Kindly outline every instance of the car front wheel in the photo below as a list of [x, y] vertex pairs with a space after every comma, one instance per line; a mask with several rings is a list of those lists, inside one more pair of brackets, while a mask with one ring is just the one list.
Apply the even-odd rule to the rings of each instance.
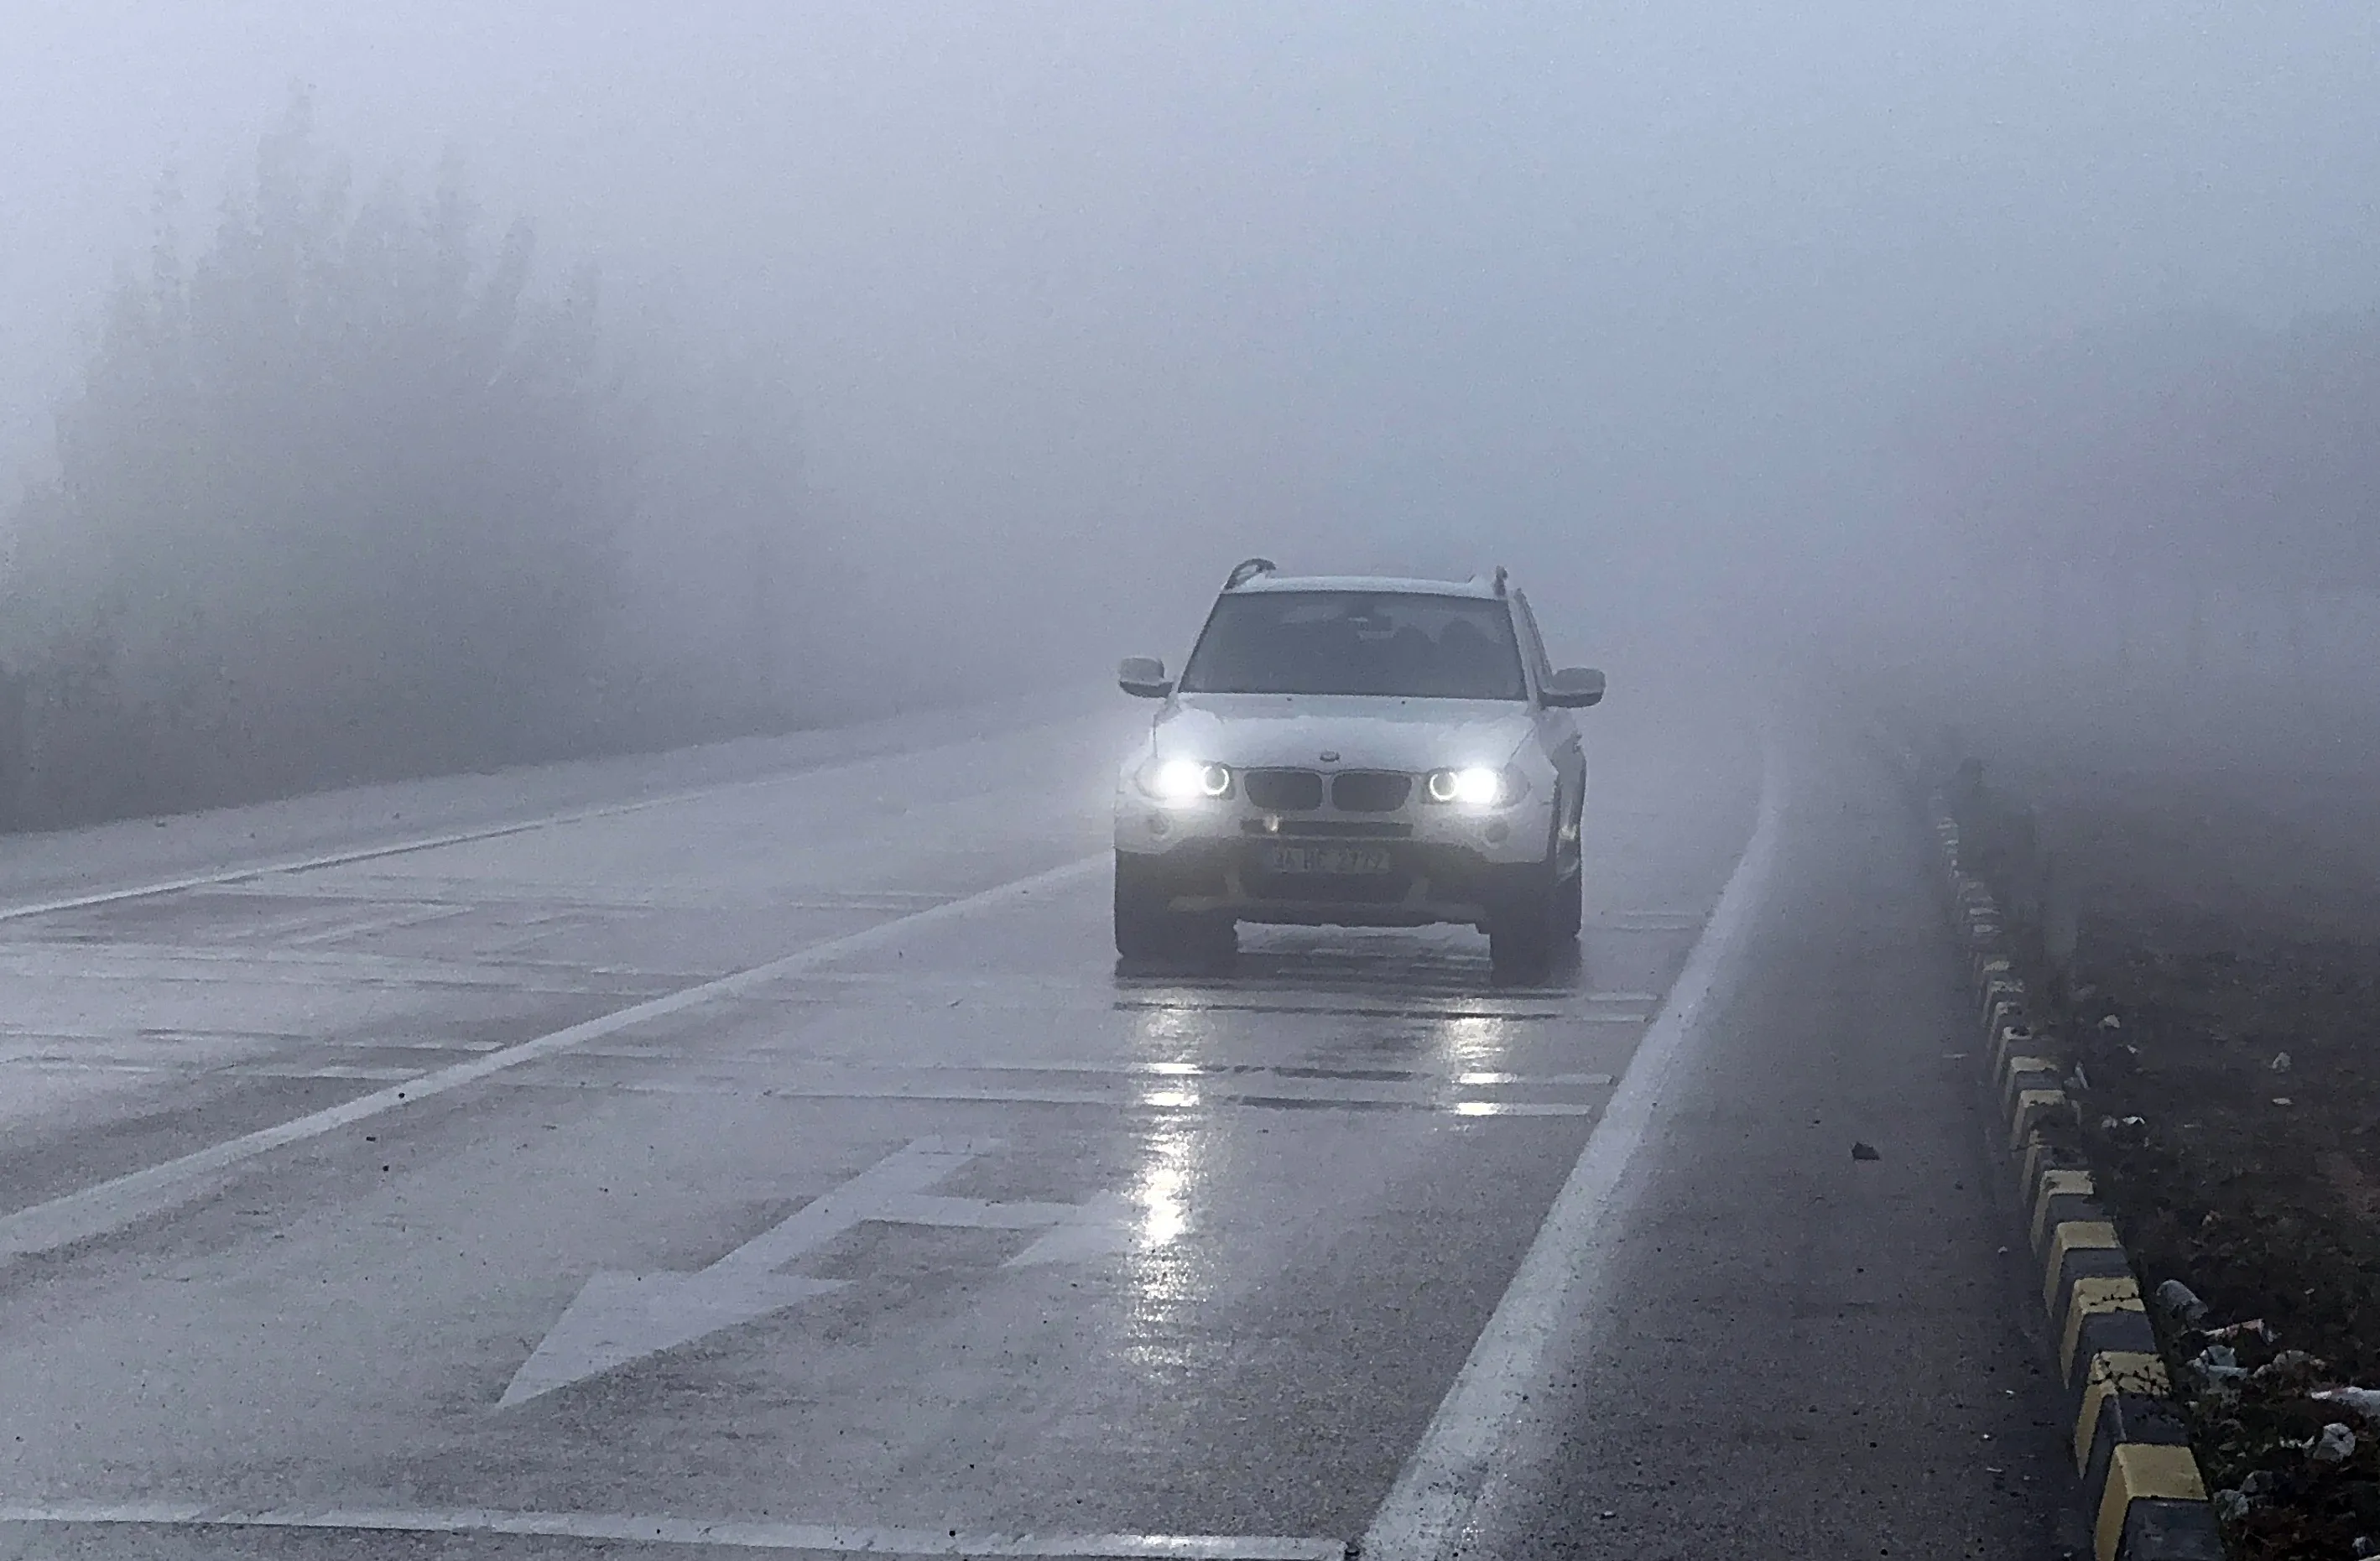
[[1141, 858], [1119, 851], [1114, 863], [1113, 936], [1117, 955], [1131, 963], [1208, 962], [1227, 959], [1236, 947], [1235, 928], [1228, 919], [1172, 911], [1161, 871]]
[[1491, 968], [1499, 981], [1533, 981], [1548, 974], [1560, 944], [1574, 935], [1574, 926], [1564, 913], [1562, 896], [1579, 893], [1579, 875], [1556, 882], [1551, 863], [1528, 874], [1490, 920], [1488, 929]]

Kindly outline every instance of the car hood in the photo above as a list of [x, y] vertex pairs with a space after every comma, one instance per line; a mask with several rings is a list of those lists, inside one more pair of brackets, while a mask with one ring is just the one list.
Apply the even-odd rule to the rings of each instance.
[[1529, 735], [1532, 724], [1525, 707], [1516, 702], [1306, 695], [1193, 695], [1181, 696], [1156, 725], [1154, 739], [1159, 756], [1194, 758], [1242, 767], [1374, 768], [1421, 772], [1437, 767], [1504, 764]]

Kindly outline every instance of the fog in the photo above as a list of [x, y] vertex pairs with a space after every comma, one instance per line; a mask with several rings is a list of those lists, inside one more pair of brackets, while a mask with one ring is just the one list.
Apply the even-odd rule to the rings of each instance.
[[[395, 177], [418, 204], [457, 165], [495, 237], [516, 217], [534, 226], [541, 298], [592, 264], [614, 348], [668, 357], [666, 404], [744, 406], [782, 481], [768, 583], [753, 585], [750, 526], [704, 546], [727, 501], [689, 439], [646, 472], [645, 527], [624, 551], [630, 637], [686, 681], [770, 657], [783, 717], [1100, 675], [1122, 652], [1177, 654], [1225, 568], [1253, 551], [1301, 569], [1516, 570], [1581, 658], [1645, 660], [1764, 636], [1833, 641], [1856, 660], [1962, 615], [1963, 654], [2004, 654], [1997, 559], [2023, 559], [2026, 623], [2070, 621], [2058, 591], [2181, 603], [2107, 654], [2152, 658], [2240, 561], [2217, 546], [2170, 571], [2173, 494], [2130, 478], [2163, 449], [2232, 444], [2237, 472], [2322, 466], [2313, 489], [2241, 478], [2187, 524], [2211, 537], [2322, 513], [2242, 622], [2306, 594], [2372, 585], [2368, 497], [2380, 278], [2380, 18], [2367, 6], [1640, 5], [996, 6], [60, 4], [11, 0], [0, 83], [0, 456], [25, 485], [55, 478], [54, 411], [84, 382], [119, 276], [148, 270], [162, 178], [173, 176], [192, 255], [299, 91], [324, 151], [351, 164], [358, 198]], [[746, 623], [754, 589], [775, 592], [785, 636], [759, 652]], [[2195, 435], [2162, 425], [2182, 383], [2205, 389]], [[2309, 352], [2362, 401], [2303, 392]], [[19, 544], [15, 589], [56, 596]], [[2347, 410], [2309, 436], [2290, 405]]]

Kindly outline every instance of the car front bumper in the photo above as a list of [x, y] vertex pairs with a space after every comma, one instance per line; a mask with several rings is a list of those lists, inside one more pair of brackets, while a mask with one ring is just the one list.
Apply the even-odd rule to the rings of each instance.
[[1240, 839], [1197, 839], [1183, 841], [1160, 853], [1120, 853], [1120, 866], [1165, 908], [1177, 912], [1227, 914], [1236, 920], [1256, 923], [1411, 927], [1442, 923], [1484, 926], [1503, 909], [1543, 893], [1546, 870], [1543, 856], [1529, 862], [1495, 862], [1463, 845], [1403, 839], [1328, 841], [1385, 849], [1391, 869], [1385, 873], [1337, 875], [1270, 872], [1264, 862], [1265, 837]]

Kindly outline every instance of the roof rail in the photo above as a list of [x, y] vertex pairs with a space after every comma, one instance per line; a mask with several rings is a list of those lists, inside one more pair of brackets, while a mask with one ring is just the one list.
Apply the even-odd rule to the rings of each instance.
[[1235, 589], [1259, 575], [1275, 573], [1277, 567], [1271, 560], [1261, 558], [1248, 558], [1233, 568], [1225, 584], [1224, 590]]
[[1495, 569], [1493, 585], [1494, 594], [1500, 599], [1508, 595], [1508, 573], [1506, 568], [1500, 564]]

